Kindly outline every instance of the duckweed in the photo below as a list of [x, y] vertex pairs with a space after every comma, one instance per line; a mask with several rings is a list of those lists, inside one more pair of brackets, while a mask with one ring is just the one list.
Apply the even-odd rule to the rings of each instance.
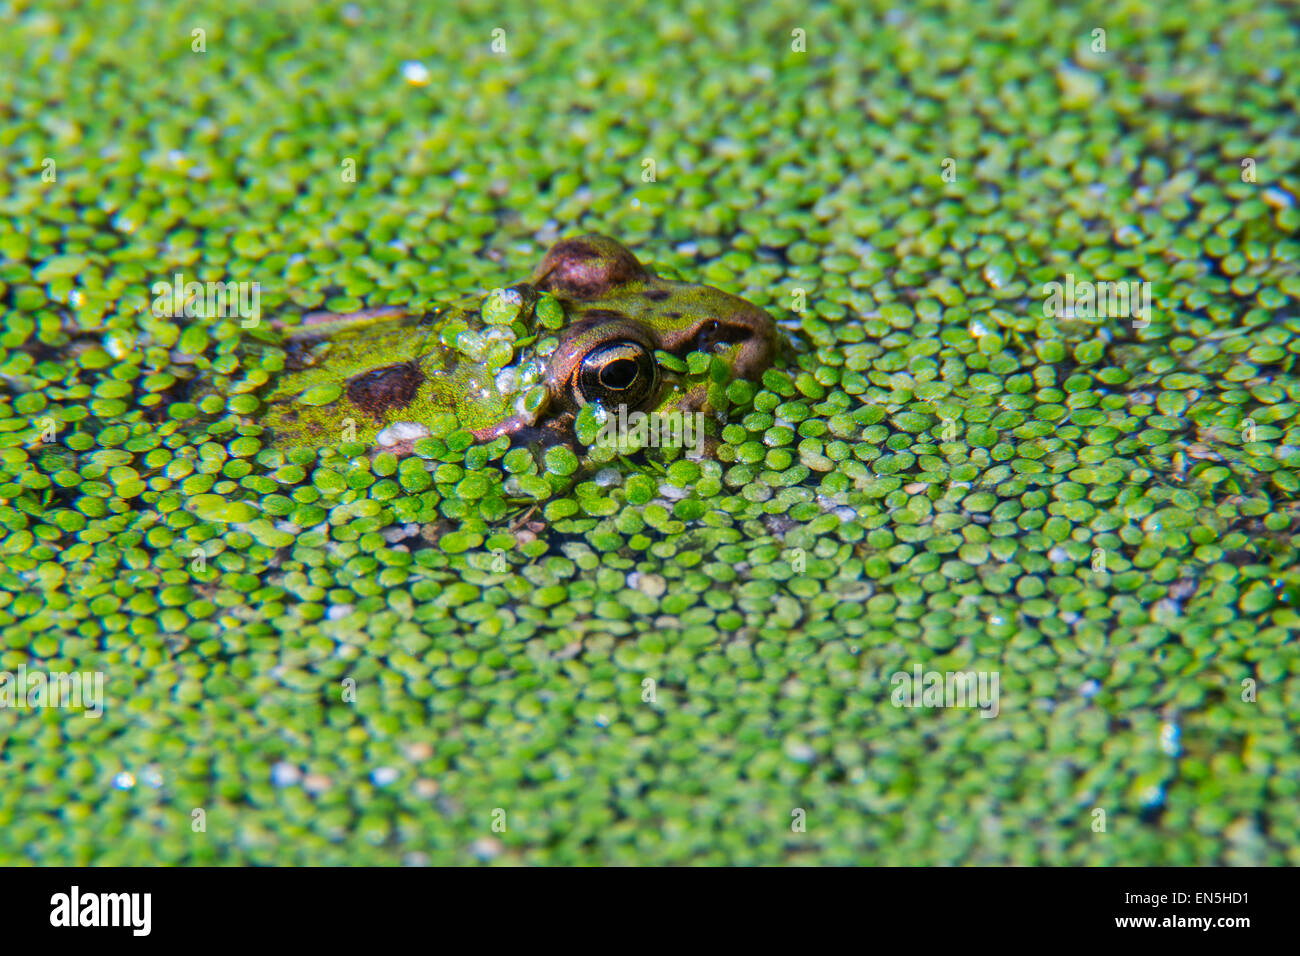
[[[1010, 29], [980, 13], [853, 5], [632, 5], [618, 17], [545, 3], [493, 11], [306, 7], [239, 1], [207, 26], [206, 51], [191, 48], [199, 14], [150, 3], [0, 13], [16, 40], [0, 53], [7, 115], [0, 224], [0, 668], [103, 673], [103, 717], [0, 708], [8, 785], [0, 788], [0, 863], [677, 863], [1300, 864], [1297, 736], [1300, 514], [1298, 148], [1286, 131], [1300, 76], [1296, 28], [1283, 6], [1230, 0], [1188, 14], [1173, 4], [1135, 22], [1024, 0]], [[286, 358], [272, 321], [319, 309], [428, 305], [492, 286], [565, 234], [615, 235], [668, 274], [716, 283], [770, 310], [790, 340], [776, 366], [745, 382], [703, 351], [658, 360], [715, 413], [706, 453], [594, 447], [604, 410], [584, 408], [574, 449], [481, 444], [444, 414], [406, 449], [339, 445], [284, 455], [264, 449], [256, 414]], [[261, 319], [152, 315], [153, 284], [188, 279], [259, 282]], [[893, 675], [914, 671], [998, 673], [1000, 710], [892, 705]], [[1046, 284], [1149, 282], [1151, 314], [1048, 313]], [[504, 355], [518, 299], [501, 289], [483, 307], [499, 336], [455, 345]], [[543, 295], [535, 310], [543, 330], [563, 325], [560, 303]], [[299, 394], [302, 405], [333, 402], [338, 388]], [[491, 52], [500, 25], [512, 54]]]

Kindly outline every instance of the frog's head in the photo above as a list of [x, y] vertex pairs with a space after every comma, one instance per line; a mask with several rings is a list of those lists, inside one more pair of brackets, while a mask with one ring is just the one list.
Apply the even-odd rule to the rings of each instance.
[[483, 442], [505, 435], [518, 442], [570, 442], [579, 410], [598, 401], [608, 412], [712, 412], [707, 385], [667, 368], [693, 351], [709, 352], [734, 377], [755, 377], [771, 363], [779, 341], [772, 318], [752, 304], [715, 288], [660, 278], [617, 241], [591, 234], [559, 242], [551, 248], [528, 281], [496, 291], [485, 300], [453, 304], [424, 313], [387, 310], [350, 316], [313, 315], [292, 331], [287, 344], [286, 372], [269, 398], [263, 419], [274, 441], [285, 446], [320, 446], [344, 439], [377, 447], [409, 446], [416, 435], [464, 430]]
[[[708, 286], [660, 278], [617, 241], [601, 235], [588, 235], [559, 242], [549, 250], [530, 280], [531, 285], [561, 301], [566, 317], [558, 348], [549, 356], [545, 378], [549, 399], [536, 423], [556, 433], [566, 433], [581, 406], [597, 401], [610, 411], [624, 404], [629, 412], [663, 410], [700, 411], [705, 407], [705, 390], [701, 385], [684, 394], [677, 386], [674, 375], [662, 367], [654, 354], [659, 350], [681, 357], [694, 350], [719, 356], [737, 378], [755, 377], [770, 365], [778, 345], [776, 328], [769, 314], [742, 299]], [[516, 431], [520, 422], [512, 419], [484, 432], [487, 437]]]

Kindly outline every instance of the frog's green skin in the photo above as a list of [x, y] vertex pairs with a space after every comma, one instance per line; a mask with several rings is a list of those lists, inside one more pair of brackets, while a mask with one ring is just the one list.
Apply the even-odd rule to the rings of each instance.
[[618, 242], [605, 236], [589, 235], [556, 243], [529, 279], [472, 303], [456, 303], [419, 316], [386, 309], [350, 316], [311, 316], [288, 334], [285, 370], [267, 400], [262, 419], [274, 447], [319, 447], [349, 440], [408, 452], [411, 441], [430, 430], [442, 436], [463, 429], [482, 442], [504, 435], [518, 441], [571, 442], [574, 417], [587, 401], [600, 401], [609, 411], [624, 403], [630, 411], [709, 411], [704, 385], [683, 390], [680, 377], [652, 358], [656, 349], [681, 357], [693, 350], [712, 352], [723, 360], [735, 377], [754, 377], [771, 364], [779, 341], [771, 316], [744, 300], [711, 287], [659, 278]]

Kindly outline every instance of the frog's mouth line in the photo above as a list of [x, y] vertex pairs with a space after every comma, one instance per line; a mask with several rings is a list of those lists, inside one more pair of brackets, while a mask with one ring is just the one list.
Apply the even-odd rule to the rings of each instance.
[[518, 416], [512, 416], [494, 425], [471, 432], [478, 442], [488, 442], [504, 434], [510, 437], [512, 447], [539, 444], [543, 447], [548, 447], [558, 444], [570, 444], [576, 441], [573, 431], [573, 424], [576, 418], [573, 412], [563, 412], [553, 418], [545, 424], [539, 425], [527, 424]]

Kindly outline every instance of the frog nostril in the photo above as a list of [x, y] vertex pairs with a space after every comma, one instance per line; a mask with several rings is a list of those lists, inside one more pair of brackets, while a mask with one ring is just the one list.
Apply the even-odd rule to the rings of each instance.
[[713, 352], [721, 347], [725, 347], [742, 342], [750, 337], [748, 330], [730, 325], [724, 326], [716, 320], [711, 320], [700, 327], [696, 337], [694, 349], [703, 352]]

